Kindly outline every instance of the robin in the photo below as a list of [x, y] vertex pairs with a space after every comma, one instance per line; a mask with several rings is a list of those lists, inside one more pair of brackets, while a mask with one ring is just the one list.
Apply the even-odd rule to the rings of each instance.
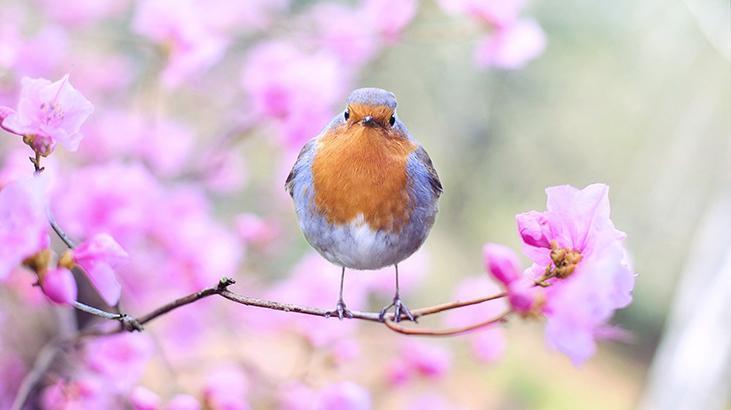
[[396, 287], [393, 301], [380, 312], [381, 321], [390, 309], [394, 308], [394, 320], [399, 321], [402, 315], [413, 321], [414, 317], [399, 297], [398, 263], [410, 256], [423, 244], [434, 222], [438, 208], [437, 203], [442, 191], [442, 185], [426, 151], [410, 134], [396, 113], [397, 102], [394, 93], [378, 88], [363, 88], [353, 91], [347, 99], [345, 110], [335, 116], [319, 134], [304, 145], [286, 181], [285, 188], [293, 199], [300, 227], [307, 241], [326, 259], [341, 268], [340, 295], [334, 313], [341, 319], [352, 316], [343, 299], [343, 286], [346, 268], [362, 270], [373, 270], [393, 265], [395, 269]]

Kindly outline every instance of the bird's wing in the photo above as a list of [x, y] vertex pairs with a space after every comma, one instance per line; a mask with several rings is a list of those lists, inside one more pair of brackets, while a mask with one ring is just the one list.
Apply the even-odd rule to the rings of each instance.
[[438, 175], [427, 152], [422, 146], [418, 146], [418, 147], [415, 151], [415, 155], [418, 160], [424, 167], [426, 171], [426, 176], [430, 186], [431, 190], [435, 197], [439, 197], [443, 191], [442, 185]]
[[315, 147], [316, 138], [309, 141], [304, 145], [299, 154], [285, 182], [285, 190], [293, 197], [295, 179], [300, 171], [301, 172], [303, 167], [306, 166], [305, 161], [311, 157], [310, 153], [311, 154]]

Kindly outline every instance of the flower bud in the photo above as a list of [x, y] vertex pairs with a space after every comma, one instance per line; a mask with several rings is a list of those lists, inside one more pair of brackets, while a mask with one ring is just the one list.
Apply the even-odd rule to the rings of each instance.
[[507, 286], [520, 277], [519, 262], [515, 253], [509, 248], [502, 245], [491, 243], [487, 243], [483, 249], [483, 256], [486, 269], [496, 279]]
[[542, 213], [534, 211], [518, 214], [516, 217], [516, 221], [518, 226], [518, 230], [523, 242], [528, 245], [536, 247], [549, 248], [551, 247], [549, 238], [550, 234], [550, 228], [548, 220]]
[[77, 296], [77, 288], [76, 283], [72, 274], [68, 269], [62, 268], [55, 268], [45, 272], [40, 281], [41, 288], [44, 294], [52, 301], [58, 304], [70, 304], [76, 300]]

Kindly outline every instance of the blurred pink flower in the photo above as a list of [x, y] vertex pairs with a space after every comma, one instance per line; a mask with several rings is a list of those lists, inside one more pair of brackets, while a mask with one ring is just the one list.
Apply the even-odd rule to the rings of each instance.
[[513, 22], [517, 19], [525, 4], [525, 0], [438, 0], [438, 2], [445, 11], [451, 14], [466, 15], [477, 20], [488, 24], [492, 26], [501, 27], [509, 24]]
[[299, 382], [290, 382], [279, 387], [278, 398], [279, 410], [318, 410], [318, 394], [314, 389]]
[[49, 154], [58, 142], [71, 151], [75, 151], [83, 137], [79, 132], [81, 126], [93, 111], [93, 105], [71, 85], [68, 74], [54, 83], [44, 79], [31, 79], [26, 77], [22, 79], [22, 86], [17, 111], [5, 117], [1, 125], [4, 129], [15, 134], [31, 138], [30, 145], [38, 152], [45, 156]]
[[162, 202], [164, 195], [159, 184], [146, 168], [138, 164], [123, 164], [116, 161], [101, 165], [87, 166], [68, 173], [55, 191], [52, 203], [56, 218], [63, 223], [64, 229], [73, 237], [90, 237], [98, 233], [107, 233], [111, 235], [127, 249], [131, 250], [130, 245], [138, 240], [150, 223], [155, 221], [152, 210]]
[[251, 213], [243, 213], [236, 216], [235, 221], [236, 230], [240, 238], [246, 243], [252, 243], [261, 246], [267, 246], [279, 236], [281, 229], [276, 221], [263, 219], [256, 215]]
[[309, 17], [314, 23], [317, 32], [316, 37], [317, 46], [331, 52], [338, 57], [345, 66], [357, 67], [365, 63], [373, 57], [378, 50], [379, 40], [374, 26], [358, 8], [332, 2], [316, 4], [310, 11]]
[[388, 378], [391, 382], [399, 384], [405, 382], [415, 375], [419, 375], [427, 378], [436, 379], [445, 375], [449, 369], [451, 362], [451, 358], [448, 350], [443, 347], [414, 339], [411, 339], [404, 342], [399, 349], [399, 353], [388, 366], [389, 372]]
[[248, 171], [246, 162], [244, 156], [238, 152], [233, 150], [225, 150], [227, 151], [212, 154], [204, 158], [202, 167], [204, 171], [205, 183], [206, 187], [214, 192], [225, 193], [232, 193], [240, 190], [245, 186], [248, 179]]
[[43, 11], [56, 21], [68, 26], [81, 26], [90, 24], [125, 11], [129, 5], [129, 1], [125, 0], [115, 0], [111, 1], [101, 0], [75, 0], [71, 2], [67, 2], [62, 0], [42, 0]]
[[145, 117], [133, 111], [118, 109], [105, 109], [95, 114], [85, 127], [85, 138], [84, 143], [79, 150], [79, 154], [88, 161], [99, 162], [106, 162], [112, 159], [118, 159], [132, 154], [140, 145], [147, 126]]
[[229, 32], [242, 33], [246, 34], [253, 31], [266, 29], [270, 26], [277, 14], [285, 10], [289, 6], [290, 0], [248, 0], [245, 2], [239, 2], [227, 0], [200, 0], [206, 6], [200, 8], [201, 18], [205, 21], [207, 25], [220, 31]]
[[86, 51], [82, 53], [76, 52], [67, 58], [71, 61], [64, 64], [71, 64], [74, 68], [75, 84], [95, 99], [109, 98], [110, 93], [120, 93], [128, 90], [135, 78], [138, 68], [134, 66], [133, 61], [128, 55], [120, 53], [93, 51]]
[[[491, 326], [472, 333], [467, 336], [472, 346], [473, 352], [477, 358], [487, 363], [491, 363], [501, 358], [506, 344], [503, 330], [497, 326]], [[446, 317], [447, 325], [454, 327], [460, 327], [478, 323], [498, 316], [506, 310], [507, 302], [502, 299], [498, 299], [450, 311]], [[464, 278], [458, 285], [454, 295], [455, 300], [467, 300], [492, 295], [500, 292], [500, 286], [484, 277], [480, 276]]]
[[511, 249], [499, 244], [489, 243], [483, 247], [483, 257], [485, 265], [487, 271], [491, 273], [493, 277], [503, 284], [508, 285], [521, 276], [518, 257]]
[[461, 407], [457, 407], [455, 403], [451, 403], [442, 395], [436, 392], [424, 392], [426, 393], [421, 393], [412, 398], [406, 408], [408, 410], [455, 410], [463, 408]]
[[48, 245], [46, 206], [43, 178], [30, 177], [25, 179], [18, 180], [3, 187], [0, 191], [0, 280], [4, 279], [12, 269], [21, 264], [24, 259], [36, 253]]
[[41, 277], [39, 282], [43, 292], [52, 302], [63, 305], [73, 303], [77, 297], [77, 286], [72, 273], [68, 269], [62, 268], [54, 268], [46, 271]]
[[247, 395], [249, 387], [249, 382], [244, 372], [240, 369], [232, 365], [228, 365], [217, 368], [208, 375], [203, 392], [203, 399], [206, 409], [215, 410], [245, 410], [250, 408], [247, 402]]
[[180, 289], [191, 291], [210, 286], [224, 276], [229, 276], [236, 272], [239, 262], [244, 256], [244, 251], [233, 233], [213, 218], [212, 206], [202, 190], [198, 186], [188, 185], [165, 191], [165, 197], [150, 210], [155, 216], [150, 216], [148, 229], [157, 240], [169, 261], [160, 266], [162, 275], [175, 278], [179, 283]]
[[367, 410], [372, 408], [372, 404], [370, 395], [366, 389], [359, 385], [348, 381], [344, 381], [331, 384], [323, 388], [320, 392], [320, 405], [316, 407], [319, 410]]
[[109, 235], [105, 233], [101, 233], [95, 235], [78, 245], [72, 252], [73, 261], [77, 264], [82, 267], [88, 278], [107, 304], [114, 306], [119, 301], [121, 294], [121, 286], [117, 280], [114, 267], [125, 261], [128, 255], [120, 245]]
[[0, 69], [9, 70], [13, 68], [18, 57], [19, 52], [23, 45], [21, 31], [18, 23], [4, 15], [0, 15], [4, 23], [0, 27], [0, 44], [4, 45], [0, 49]]
[[401, 33], [411, 21], [417, 12], [418, 0], [401, 0], [397, 1], [385, 0], [365, 0], [363, 3], [363, 9], [367, 23], [380, 35], [383, 40], [389, 43], [397, 41]]
[[141, 139], [137, 141], [136, 148], [140, 155], [151, 167], [157, 173], [163, 176], [172, 176], [182, 171], [188, 160], [194, 145], [195, 137], [192, 131], [179, 122], [168, 120], [154, 121], [145, 128]]
[[539, 301], [542, 300], [543, 289], [535, 287], [534, 280], [536, 275], [531, 274], [532, 268], [526, 270], [526, 275], [523, 275], [520, 270], [518, 258], [514, 251], [502, 245], [491, 243], [487, 243], [483, 249], [483, 254], [487, 271], [504, 286], [508, 294], [508, 300], [515, 311], [526, 314], [534, 312], [538, 307]]
[[509, 25], [497, 28], [494, 32], [486, 35], [480, 42], [475, 51], [475, 60], [477, 65], [483, 67], [494, 67], [504, 69], [516, 69], [524, 67], [529, 62], [542, 54], [546, 45], [546, 37], [540, 26], [533, 19], [521, 19]]
[[132, 410], [161, 410], [161, 399], [157, 394], [146, 388], [141, 386], [138, 386], [132, 390], [129, 400]]
[[73, 380], [65, 380], [61, 379], [46, 387], [43, 391], [40, 398], [41, 407], [45, 410], [93, 409], [102, 409], [113, 408], [112, 396], [106, 390], [106, 386], [103, 380], [93, 377], [84, 376]]
[[248, 54], [242, 73], [242, 84], [251, 101], [255, 113], [264, 118], [272, 120], [281, 127], [280, 131], [283, 142], [289, 147], [301, 147], [303, 142], [316, 135], [332, 115], [335, 104], [339, 104], [346, 89], [349, 78], [342, 65], [331, 53], [323, 52], [306, 53], [293, 44], [279, 41], [270, 41], [255, 46]]
[[63, 61], [68, 55], [69, 43], [67, 31], [55, 26], [45, 25], [42, 29], [29, 38], [24, 41], [22, 46], [17, 52], [14, 68], [15, 72], [32, 77], [47, 77], [57, 75]]
[[574, 269], [567, 272], [565, 278], [550, 279], [551, 286], [546, 289], [546, 303], [544, 311], [548, 319], [546, 331], [549, 343], [570, 357], [575, 364], [580, 364], [596, 352], [595, 337], [601, 337], [614, 310], [627, 306], [631, 301], [631, 292], [634, 285], [634, 274], [628, 262], [623, 242], [625, 235], [616, 229], [610, 219], [610, 209], [607, 186], [603, 184], [592, 184], [581, 190], [568, 186], [547, 187], [547, 211], [540, 213], [533, 212], [517, 215], [519, 233], [533, 232], [535, 226], [548, 226], [541, 230], [547, 237], [536, 239], [536, 234], [526, 235], [530, 239], [524, 242], [524, 252], [536, 263], [532, 274], [537, 278], [549, 266], [553, 264], [550, 246], [534, 246], [550, 242], [558, 249], [579, 254], [580, 258]]
[[104, 380], [106, 389], [115, 392], [127, 392], [138, 383], [143, 374], [146, 367], [153, 354], [153, 345], [148, 335], [141, 333], [124, 333], [122, 334], [93, 339], [87, 342], [84, 347], [84, 357], [86, 366], [91, 373], [95, 374], [97, 379]]
[[136, 33], [146, 37], [164, 47], [168, 54], [168, 62], [162, 74], [162, 80], [165, 85], [172, 88], [178, 87], [186, 80], [199, 74], [221, 59], [229, 42], [219, 33], [205, 25], [205, 20], [199, 17], [204, 16], [204, 9], [208, 6], [203, 2], [197, 2], [193, 0], [144, 0], [138, 6], [133, 19], [133, 28]]
[[165, 407], [165, 410], [200, 410], [203, 408], [199, 402], [195, 397], [185, 394], [179, 394], [174, 396]]

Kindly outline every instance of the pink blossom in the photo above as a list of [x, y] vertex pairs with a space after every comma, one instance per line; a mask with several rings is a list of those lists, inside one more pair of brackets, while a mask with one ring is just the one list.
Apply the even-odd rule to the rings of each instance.
[[261, 218], [254, 214], [248, 213], [244, 213], [238, 215], [235, 219], [236, 230], [242, 240], [247, 243], [253, 243], [262, 246], [266, 246], [276, 239], [280, 234], [280, 228], [275, 221], [267, 220]]
[[74, 262], [83, 268], [88, 278], [107, 304], [114, 305], [119, 301], [121, 294], [121, 286], [117, 280], [115, 273], [113, 269], [127, 258], [128, 254], [122, 248], [111, 236], [105, 233], [100, 233], [83, 242], [76, 247], [72, 252]]
[[45, 196], [42, 178], [31, 178], [16, 181], [7, 185], [0, 190], [0, 280], [4, 279], [12, 269], [19, 265], [25, 259], [46, 247], [48, 242]]
[[316, 38], [317, 44], [324, 49], [333, 53], [347, 66], [360, 66], [372, 58], [378, 50], [379, 43], [377, 34], [372, 25], [365, 21], [363, 13], [354, 7], [339, 4], [334, 3], [320, 3], [311, 9], [309, 16], [313, 21], [317, 31]]
[[[506, 343], [503, 331], [500, 327], [491, 326], [472, 333], [467, 336], [471, 344], [473, 352], [478, 359], [487, 363], [491, 363], [502, 357]], [[503, 313], [506, 309], [506, 300], [498, 299], [454, 310], [447, 314], [446, 321], [449, 326], [456, 327], [461, 327], [486, 321]], [[454, 296], [455, 300], [466, 300], [493, 295], [499, 293], [501, 289], [493, 282], [481, 276], [464, 278], [457, 286]]]
[[525, 4], [525, 0], [439, 0], [438, 2], [441, 7], [450, 14], [467, 15], [479, 21], [493, 26], [500, 27], [507, 25], [515, 21], [518, 17]]
[[71, 2], [67, 2], [60, 0], [42, 0], [43, 10], [55, 20], [69, 26], [81, 26], [93, 23], [105, 18], [124, 12], [130, 2], [126, 0], [103, 1], [95, 0], [76, 0]]
[[298, 382], [293, 382], [282, 385], [279, 390], [279, 409], [284, 410], [318, 410], [318, 401], [319, 397], [317, 391], [314, 389]]
[[162, 74], [163, 84], [174, 89], [190, 78], [197, 75], [218, 61], [223, 55], [228, 44], [227, 40], [219, 33], [205, 25], [204, 20], [199, 17], [206, 6], [204, 2], [197, 2], [193, 0], [146, 0], [141, 2], [135, 13], [133, 24], [134, 31], [165, 47], [168, 54], [168, 62]]
[[440, 346], [417, 340], [408, 340], [403, 343], [399, 349], [399, 354], [388, 364], [388, 377], [391, 383], [402, 384], [417, 375], [432, 379], [437, 379], [444, 376], [447, 372], [451, 364], [451, 359], [448, 350]]
[[75, 81], [78, 87], [88, 93], [95, 99], [107, 97], [112, 93], [120, 93], [128, 90], [135, 78], [137, 69], [133, 64], [133, 60], [126, 54], [95, 51], [86, 51], [82, 53], [76, 53], [68, 58], [73, 58], [73, 62]]
[[54, 83], [44, 79], [37, 79], [23, 78], [17, 112], [9, 115], [2, 122], [2, 127], [10, 132], [33, 139], [30, 143], [33, 149], [45, 156], [51, 152], [58, 141], [70, 151], [75, 151], [83, 137], [79, 132], [81, 126], [93, 111], [93, 105], [71, 85], [68, 74], [60, 80]]
[[151, 210], [155, 208], [162, 200], [163, 196], [162, 188], [146, 168], [138, 164], [123, 164], [116, 161], [102, 165], [87, 166], [67, 174], [64, 180], [63, 189], [56, 189], [53, 199], [54, 214], [59, 221], [63, 221], [64, 229], [74, 237], [90, 237], [98, 233], [108, 233], [126, 247], [143, 233], [153, 217]]
[[165, 407], [165, 410], [200, 410], [202, 409], [201, 405], [198, 400], [194, 397], [186, 394], [179, 394], [174, 396]]
[[[23, 43], [19, 25], [8, 16], [2, 15], [3, 24], [0, 28], [0, 44], [4, 44], [0, 51], [0, 69], [7, 70], [13, 68]], [[0, 124], [2, 121], [2, 116], [0, 116]]]
[[105, 385], [110, 391], [121, 392], [127, 391], [139, 382], [153, 353], [153, 346], [149, 336], [143, 333], [125, 333], [107, 337], [92, 339], [84, 346], [84, 357], [86, 366], [92, 374], [96, 374], [96, 378], [106, 380]]
[[438, 393], [432, 391], [418, 394], [417, 396], [410, 400], [409, 404], [405, 408], [408, 410], [453, 410], [462, 409], [462, 407], [457, 407], [454, 403], [450, 403], [445, 397]]
[[417, 10], [418, 4], [417, 0], [401, 0], [397, 1], [383, 0], [366, 0], [363, 4], [363, 10], [368, 23], [380, 34], [381, 38], [390, 43], [395, 42], [399, 37], [401, 33], [411, 21], [415, 15]]
[[512, 250], [502, 245], [491, 243], [487, 243], [483, 249], [483, 256], [486, 269], [489, 272], [499, 281], [505, 285], [510, 284], [520, 276], [519, 263], [517, 256]]
[[52, 302], [59, 304], [70, 304], [77, 300], [77, 286], [73, 275], [68, 269], [62, 268], [55, 268], [47, 271], [43, 274], [40, 283], [43, 292]]
[[[611, 220], [607, 186], [603, 184], [592, 184], [581, 190], [568, 186], [551, 187], [546, 190], [548, 198], [546, 211], [542, 213], [528, 213], [517, 216], [520, 233], [547, 222], [546, 239], [557, 250], [569, 252], [574, 255], [571, 269], [561, 271], [562, 278], [550, 279], [551, 286], [546, 289], [546, 303], [544, 311], [548, 319], [546, 331], [549, 343], [570, 357], [575, 364], [581, 363], [595, 353], [595, 338], [600, 337], [614, 311], [631, 303], [631, 292], [634, 285], [634, 276], [623, 245], [624, 233], [617, 230]], [[554, 263], [551, 246], [541, 246], [545, 241], [524, 241], [524, 252], [536, 263], [532, 274], [537, 277]]]
[[207, 408], [214, 410], [245, 410], [250, 408], [247, 402], [247, 394], [249, 386], [249, 381], [245, 374], [238, 368], [234, 366], [225, 366], [216, 369], [208, 376], [203, 393], [203, 399]]
[[498, 28], [492, 33], [485, 36], [475, 50], [475, 60], [477, 65], [483, 67], [495, 67], [503, 69], [516, 69], [521, 68], [529, 62], [542, 54], [546, 45], [545, 35], [538, 23], [531, 19], [521, 19], [507, 26]]
[[157, 394], [146, 388], [138, 385], [131, 393], [129, 400], [133, 410], [157, 410], [161, 409], [161, 399]]
[[204, 169], [206, 187], [215, 192], [222, 193], [232, 193], [240, 190], [246, 185], [249, 175], [244, 155], [232, 150], [226, 150], [225, 152], [217, 153], [210, 155], [204, 159], [202, 168]]
[[248, 0], [245, 2], [238, 2], [227, 0], [207, 0], [202, 2], [207, 6], [200, 9], [201, 17], [207, 25], [220, 31], [234, 31], [237, 33], [247, 33], [268, 28], [272, 23], [277, 14], [285, 10], [289, 6], [290, 0]]
[[[272, 41], [258, 44], [248, 54], [242, 73], [242, 85], [248, 95], [255, 113], [264, 118], [272, 120], [279, 126], [282, 139], [287, 145], [299, 149], [304, 141], [317, 134], [324, 123], [328, 122], [333, 113], [335, 104], [340, 104], [348, 81], [348, 75], [339, 61], [331, 53], [325, 52], [306, 53], [293, 44], [279, 41]], [[313, 94], [319, 97], [312, 98]]]
[[536, 211], [530, 211], [530, 212], [519, 214], [516, 217], [520, 235], [523, 242], [532, 246], [546, 248], [550, 247], [549, 238], [551, 235], [549, 221], [540, 213]]
[[42, 392], [40, 401], [44, 410], [92, 409], [100, 409], [111, 408], [112, 404], [111, 396], [105, 389], [104, 381], [88, 376], [83, 376], [77, 379], [69, 380], [61, 379], [46, 387]]
[[41, 30], [25, 40], [22, 46], [17, 52], [14, 68], [16, 72], [33, 77], [44, 77], [56, 75], [64, 60], [68, 56], [69, 42], [67, 31], [55, 26], [44, 26]]
[[143, 116], [133, 111], [117, 109], [106, 109], [95, 114], [90, 120], [86, 127], [84, 144], [80, 147], [79, 152], [86, 160], [103, 162], [116, 158], [125, 157], [134, 153], [141, 143], [147, 127], [146, 120]]
[[141, 157], [145, 159], [154, 171], [163, 176], [170, 176], [181, 172], [187, 163], [194, 144], [195, 136], [191, 130], [179, 122], [169, 120], [153, 121], [146, 127], [142, 135], [142, 139], [138, 140], [136, 147]]
[[367, 410], [372, 408], [372, 404], [370, 396], [367, 390], [361, 386], [352, 382], [345, 381], [343, 382], [335, 383], [327, 386], [320, 391], [320, 404], [317, 409], [326, 410]]

